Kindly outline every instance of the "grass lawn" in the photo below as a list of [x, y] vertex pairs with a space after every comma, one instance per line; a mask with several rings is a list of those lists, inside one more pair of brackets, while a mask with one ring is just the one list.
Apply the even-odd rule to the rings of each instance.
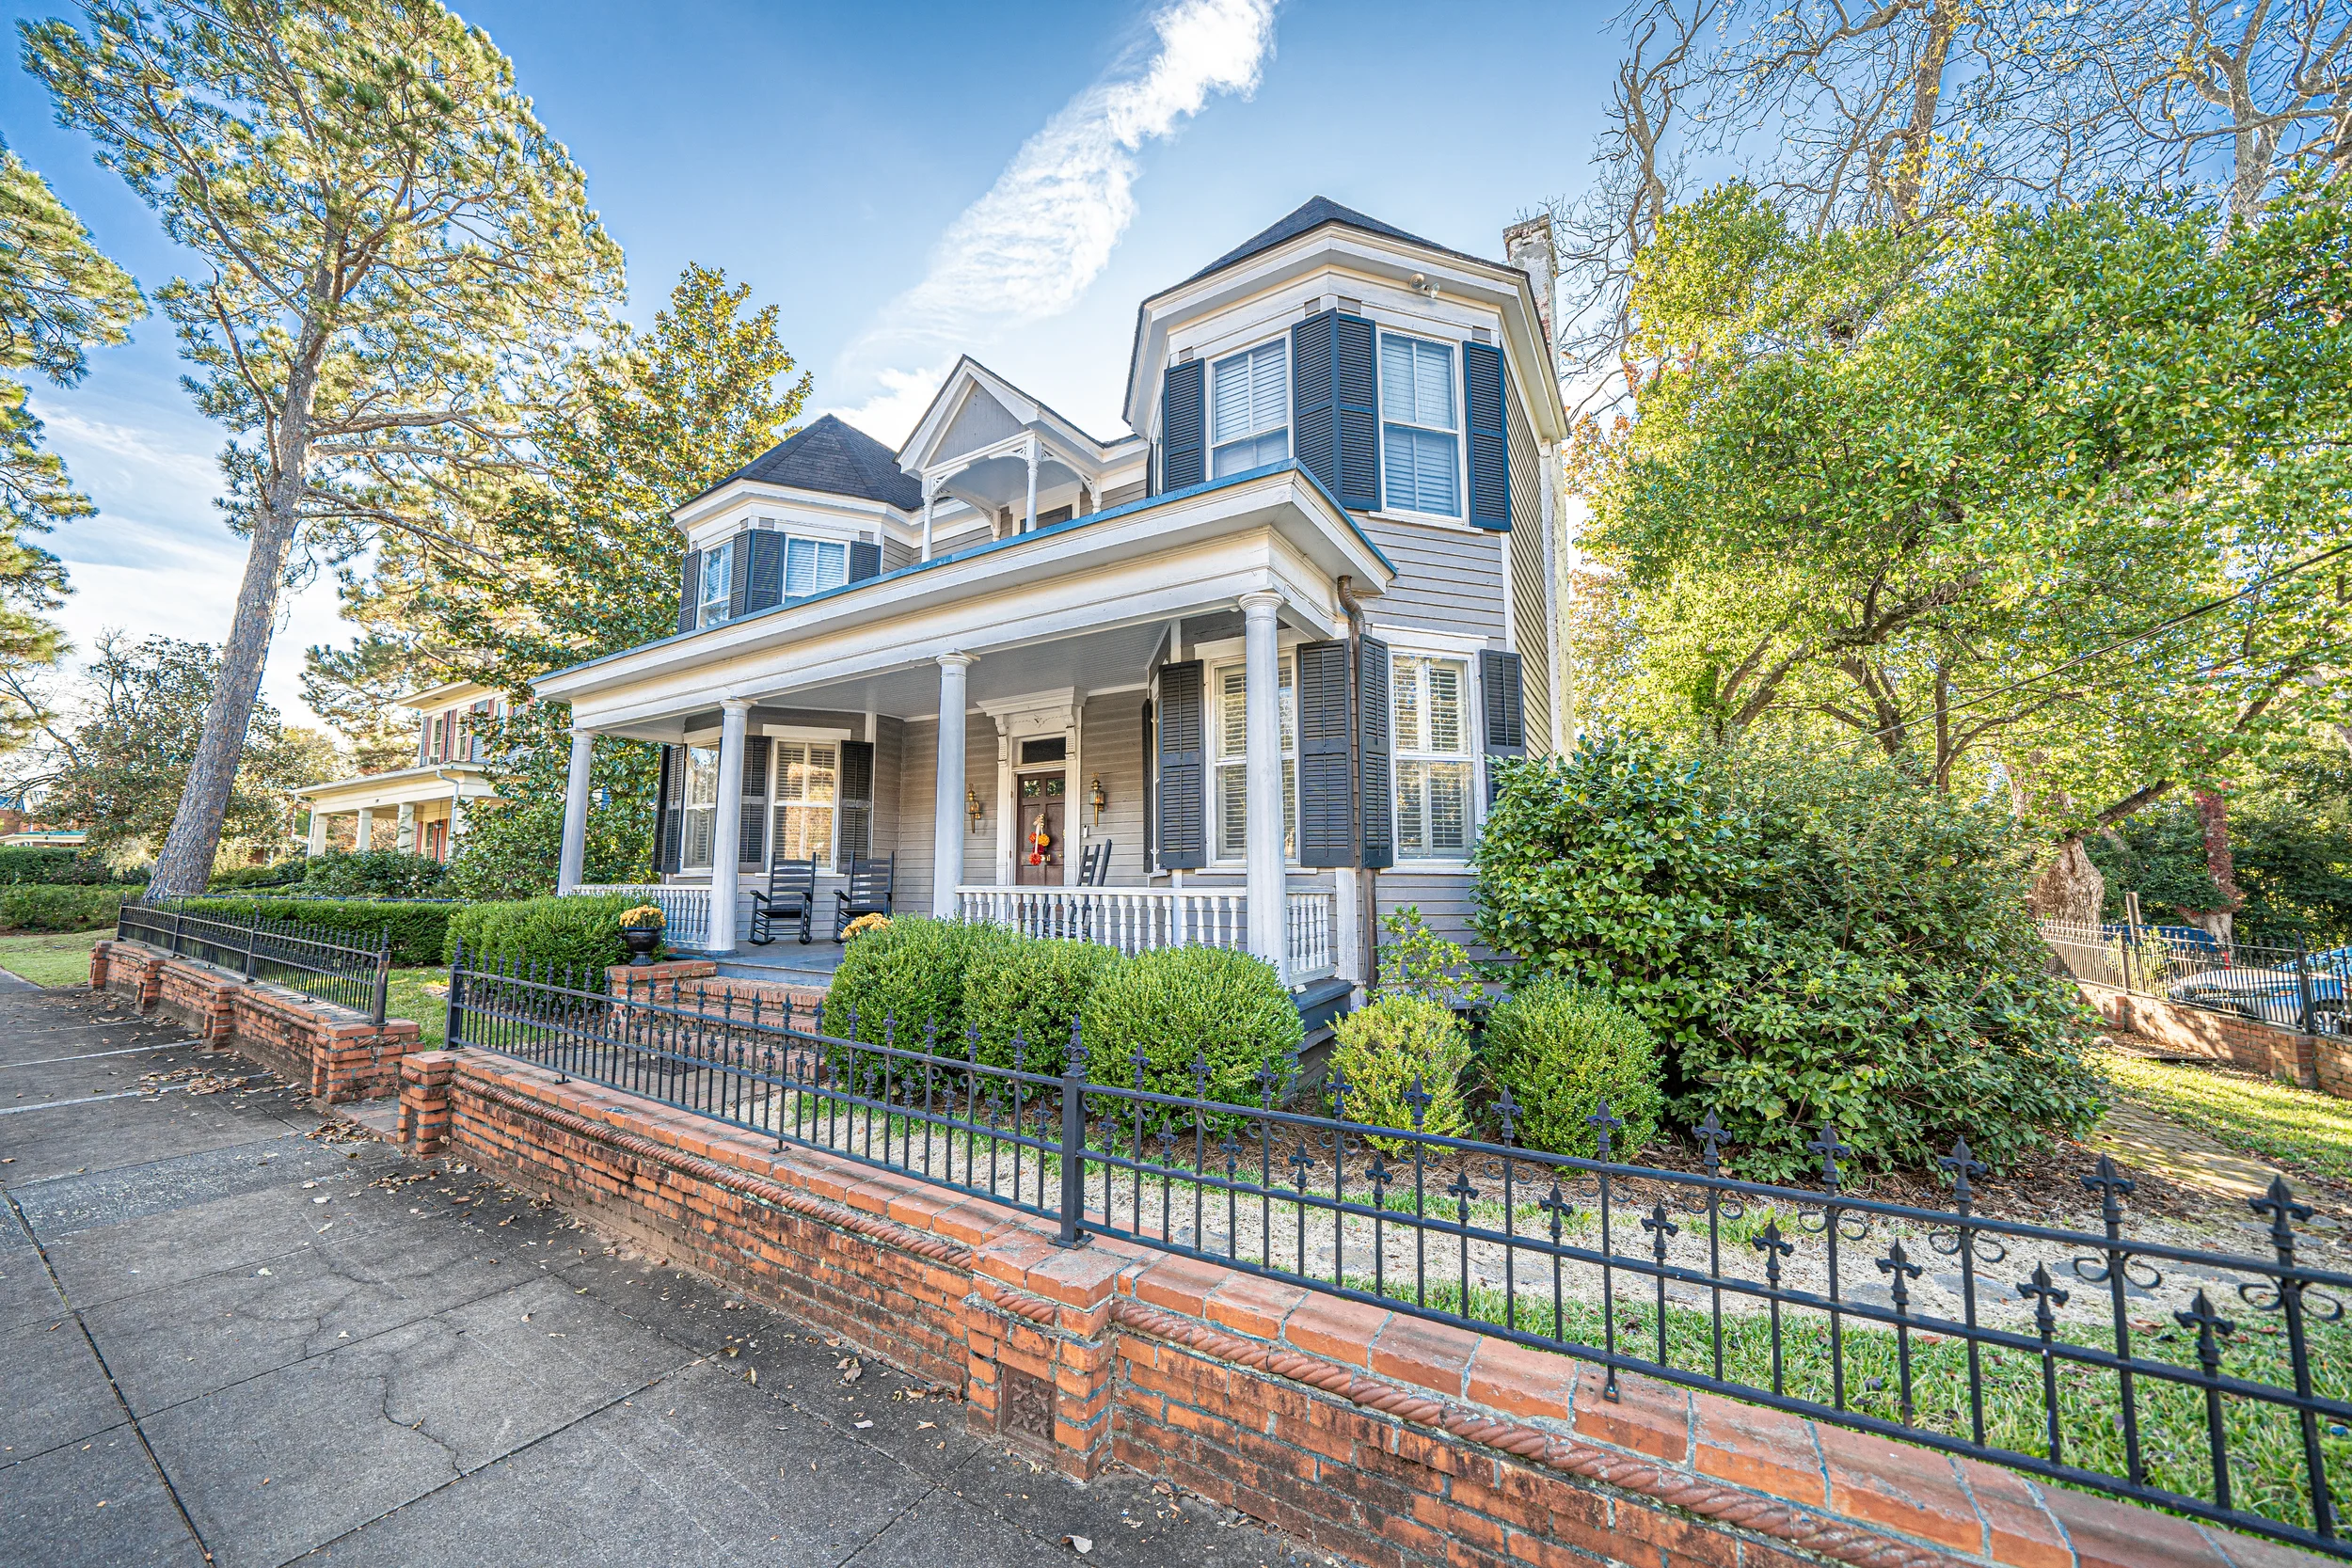
[[[395, 968], [389, 972], [387, 1003], [387, 1017], [412, 1020], [420, 1025], [420, 1044], [425, 1048], [438, 1048], [445, 1040], [447, 969], [437, 967]], [[427, 991], [428, 984], [437, 989]]]
[[0, 966], [37, 985], [47, 987], [87, 985], [91, 951], [97, 941], [112, 937], [115, 928], [111, 924], [100, 929], [69, 933], [24, 933], [0, 936]]
[[2099, 1063], [2121, 1098], [2198, 1130], [2233, 1149], [2333, 1180], [2352, 1182], [2352, 1102], [2232, 1069], [2153, 1061], [2109, 1052], [2101, 1054]]

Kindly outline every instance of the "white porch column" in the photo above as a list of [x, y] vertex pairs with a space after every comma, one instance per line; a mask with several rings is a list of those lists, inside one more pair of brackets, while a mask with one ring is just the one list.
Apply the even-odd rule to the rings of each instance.
[[1242, 594], [1240, 601], [1246, 619], [1246, 893], [1250, 951], [1274, 965], [1287, 986], [1285, 879], [1280, 739], [1278, 611], [1283, 601], [1280, 594], [1263, 591]]
[[1040, 445], [1035, 436], [1031, 436], [1026, 446], [1027, 486], [1025, 517], [1022, 532], [1033, 531], [1037, 526], [1038, 474], [1040, 462]]
[[456, 852], [458, 839], [464, 829], [464, 810], [463, 779], [453, 782], [450, 801], [445, 859], [453, 859]]
[[1357, 867], [1343, 866], [1334, 870], [1335, 917], [1332, 937], [1337, 975], [1359, 987], [1368, 987], [1376, 977], [1363, 973], [1362, 933], [1362, 874]]
[[744, 742], [749, 702], [730, 698], [723, 703], [723, 721], [718, 766], [718, 794], [714, 828], [708, 948], [719, 954], [731, 953], [735, 945], [740, 833]]
[[561, 846], [557, 893], [569, 894], [583, 880], [586, 819], [589, 808], [594, 733], [580, 727], [572, 730]]
[[924, 485], [924, 500], [921, 541], [921, 559], [927, 562], [932, 558], [933, 528], [937, 487], [934, 482], [927, 480]]
[[412, 854], [416, 853], [415, 808], [413, 802], [404, 802], [398, 806], [396, 813], [395, 848], [402, 853]]
[[373, 808], [363, 807], [358, 811], [355, 845], [355, 852], [363, 853], [372, 848]]
[[952, 918], [958, 911], [957, 888], [963, 880], [967, 668], [973, 661], [971, 655], [950, 653], [937, 657], [941, 672], [936, 773], [932, 908], [934, 917]]
[[310, 857], [320, 857], [326, 855], [327, 844], [328, 815], [314, 804], [310, 810], [307, 852]]

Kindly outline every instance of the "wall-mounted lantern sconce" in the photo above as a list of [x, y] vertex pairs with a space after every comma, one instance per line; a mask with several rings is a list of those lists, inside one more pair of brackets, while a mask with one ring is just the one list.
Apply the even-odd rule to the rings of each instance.
[[976, 835], [981, 830], [984, 814], [984, 806], [973, 789], [967, 785], [965, 808], [969, 821], [969, 831]]
[[1107, 796], [1099, 775], [1091, 781], [1089, 790], [1089, 801], [1094, 815], [1093, 825], [1099, 830], [1102, 812], [1107, 804]]

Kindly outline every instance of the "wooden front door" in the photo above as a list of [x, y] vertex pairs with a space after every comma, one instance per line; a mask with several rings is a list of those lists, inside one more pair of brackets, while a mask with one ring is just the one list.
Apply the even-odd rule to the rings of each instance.
[[1037, 886], [1059, 885], [1065, 880], [1064, 863], [1065, 774], [1058, 772], [1018, 775], [1016, 782], [1014, 861], [1017, 885]]

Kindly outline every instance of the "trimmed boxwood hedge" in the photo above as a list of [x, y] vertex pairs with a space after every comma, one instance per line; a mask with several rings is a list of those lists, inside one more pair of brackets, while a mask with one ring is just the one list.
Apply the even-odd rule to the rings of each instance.
[[445, 904], [389, 900], [294, 898], [247, 895], [207, 896], [186, 899], [178, 908], [238, 921], [253, 918], [307, 925], [351, 938], [357, 945], [371, 945], [388, 929], [396, 968], [442, 964], [447, 928], [458, 907]]
[[964, 1055], [966, 977], [969, 968], [984, 955], [1009, 953], [1025, 939], [1003, 927], [978, 923], [897, 915], [886, 926], [851, 939], [830, 983], [822, 1014], [824, 1033], [839, 1037], [854, 1037], [868, 1043], [882, 1043], [886, 1022], [897, 1045], [921, 1050], [926, 1023], [932, 1026], [939, 1054]]
[[603, 990], [607, 967], [628, 962], [628, 954], [620, 935], [619, 915], [638, 901], [625, 895], [612, 894], [486, 902], [457, 908], [449, 914], [442, 961], [449, 961], [462, 942], [468, 969], [516, 968], [526, 972], [535, 964], [543, 973], [569, 971], [583, 989]]
[[[966, 1025], [977, 1028], [980, 1060], [998, 1067], [1016, 1067], [1012, 1040], [1017, 1032], [1024, 1043], [1019, 1065], [1028, 1071], [1058, 1075], [1063, 1069], [1073, 1019], [1080, 1021], [1083, 1043], [1091, 1054], [1100, 1051], [1100, 1032], [1088, 1013], [1089, 1004], [1104, 977], [1124, 961], [1113, 948], [1092, 942], [1023, 937], [1010, 943], [990, 943], [976, 950], [965, 965], [961, 1016]], [[1089, 1076], [1099, 1083], [1126, 1083], [1123, 1066], [1098, 1058], [1089, 1066]], [[950, 1055], [962, 1053], [963, 1040], [947, 1041]]]
[[112, 887], [23, 883], [0, 886], [0, 931], [85, 931], [115, 925], [126, 889]]
[[1248, 954], [1204, 946], [1149, 951], [1108, 971], [1089, 999], [1086, 1039], [1106, 1064], [1110, 1083], [1130, 1083], [1136, 1052], [1145, 1053], [1144, 1088], [1181, 1097], [1196, 1094], [1195, 1057], [1206, 1059], [1209, 1100], [1255, 1106], [1261, 1100], [1260, 1072], [1270, 1066], [1281, 1077], [1274, 1091], [1278, 1101], [1289, 1091], [1293, 1053], [1303, 1039], [1303, 1022], [1272, 966]]
[[1612, 1000], [1607, 992], [1555, 976], [1544, 978], [1516, 990], [1494, 1006], [1486, 1030], [1486, 1068], [1495, 1084], [1509, 1088], [1521, 1112], [1518, 1140], [1529, 1148], [1586, 1157], [1597, 1152], [1597, 1132], [1586, 1120], [1602, 1101], [1625, 1126], [1613, 1137], [1613, 1157], [1629, 1161], [1655, 1136], [1663, 1105], [1661, 1061], [1652, 1033], [1636, 1013]]

